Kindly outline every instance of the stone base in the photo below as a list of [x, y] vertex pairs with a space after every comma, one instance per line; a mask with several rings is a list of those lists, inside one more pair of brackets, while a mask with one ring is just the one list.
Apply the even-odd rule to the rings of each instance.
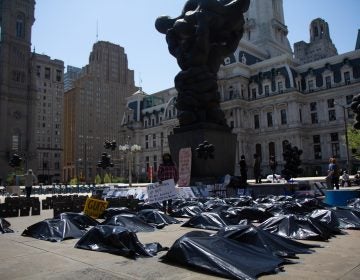
[[[193, 185], [197, 182], [201, 182], [207, 184], [212, 184], [218, 182], [219, 178], [227, 174], [234, 175], [234, 171], [236, 156], [236, 135], [231, 133], [229, 128], [215, 125], [199, 124], [190, 128], [179, 128], [174, 130], [174, 134], [168, 136], [170, 151], [174, 161], [175, 161], [178, 166], [179, 160], [179, 152], [181, 148], [186, 148], [191, 147], [192, 153], [191, 184]], [[198, 158], [195, 150], [203, 141], [207, 141], [215, 146], [214, 159], [209, 158], [207, 159]]]

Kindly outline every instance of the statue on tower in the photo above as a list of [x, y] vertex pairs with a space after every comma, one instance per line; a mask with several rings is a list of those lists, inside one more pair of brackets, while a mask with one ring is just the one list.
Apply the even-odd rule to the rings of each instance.
[[171, 18], [167, 16], [161, 16], [156, 19], [155, 26], [159, 32], [165, 34], [170, 54], [175, 57], [181, 70], [175, 78], [175, 86], [178, 92], [176, 107], [178, 110], [178, 118], [181, 127], [198, 123], [214, 123], [223, 126], [227, 126], [224, 114], [220, 107], [220, 95], [218, 91], [217, 80], [217, 73], [225, 57], [234, 53], [243, 34], [244, 19], [243, 15], [248, 9], [250, 4], [250, 0], [188, 0], [185, 4], [182, 12], [180, 16], [176, 18]]

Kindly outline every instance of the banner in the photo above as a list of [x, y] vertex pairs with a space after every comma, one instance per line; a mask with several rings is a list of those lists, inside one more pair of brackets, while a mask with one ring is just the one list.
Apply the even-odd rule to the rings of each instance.
[[164, 180], [160, 185], [158, 182], [147, 186], [148, 202], [151, 203], [161, 202], [167, 200], [177, 198], [177, 192], [175, 187], [175, 183], [173, 179], [168, 179], [170, 180]]
[[178, 198], [182, 198], [186, 199], [191, 198], [196, 198], [196, 196], [195, 196], [191, 187], [179, 187], [181, 188], [176, 188], [178, 194]]
[[91, 198], [87, 198], [84, 209], [84, 214], [85, 214], [94, 218], [98, 218], [104, 211], [107, 207], [109, 202], [101, 200]]
[[181, 148], [179, 152], [179, 175], [178, 186], [181, 187], [188, 186], [190, 185], [191, 171], [191, 165], [192, 155], [191, 148]]

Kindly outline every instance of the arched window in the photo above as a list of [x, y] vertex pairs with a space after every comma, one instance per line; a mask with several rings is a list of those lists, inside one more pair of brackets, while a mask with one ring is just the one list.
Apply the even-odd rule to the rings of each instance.
[[274, 142], [270, 142], [269, 145], [269, 159], [270, 157], [271, 156], [275, 156], [275, 144]]
[[255, 152], [261, 159], [262, 157], [262, 149], [261, 144], [256, 144], [255, 148]]
[[20, 38], [24, 38], [25, 32], [25, 18], [23, 14], [19, 14], [17, 17], [16, 22], [16, 37]]
[[285, 150], [285, 146], [290, 142], [288, 140], [284, 140], [283, 142], [282, 140], [282, 149], [284, 153]]

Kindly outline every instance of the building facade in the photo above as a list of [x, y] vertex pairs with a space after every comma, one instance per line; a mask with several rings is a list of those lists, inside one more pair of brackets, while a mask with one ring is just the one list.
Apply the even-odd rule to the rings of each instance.
[[[84, 67], [80, 77], [74, 83], [74, 87], [65, 93], [64, 98], [64, 157], [63, 178], [64, 182], [68, 182], [71, 178], [76, 178], [82, 181], [93, 182], [96, 175], [102, 172], [97, 166], [99, 160], [104, 149], [104, 140], [116, 140], [118, 144], [123, 141], [121, 138], [121, 123], [124, 113], [126, 102], [126, 98], [136, 91], [134, 80], [134, 72], [128, 69], [128, 63], [126, 54], [121, 46], [107, 42], [99, 41], [94, 44], [89, 59], [89, 64]], [[121, 162], [121, 155], [118, 149], [110, 153], [115, 162]], [[112, 171], [112, 175], [120, 176], [121, 171], [118, 163]]]
[[39, 182], [46, 184], [61, 181], [62, 169], [63, 137], [63, 115], [64, 93], [64, 62], [56, 59], [54, 60], [47, 56], [33, 53], [31, 61], [32, 77], [33, 89], [36, 97], [35, 108], [33, 115], [33, 125], [35, 132], [35, 139], [37, 154], [37, 165], [33, 167], [34, 171], [37, 175]]
[[1, 0], [0, 3], [0, 125], [1, 129], [0, 138], [0, 177], [4, 182], [8, 173], [12, 170], [9, 166], [8, 162], [12, 154], [17, 153], [24, 159], [24, 168], [35, 168], [36, 164], [36, 144], [34, 140], [34, 129], [32, 126], [32, 114], [34, 110], [36, 97], [32, 89], [31, 74], [31, 31], [34, 20], [34, 16], [35, 0], [20, 0], [16, 1], [8, 0]]
[[[342, 169], [355, 168], [358, 162], [352, 159], [351, 151], [345, 143], [346, 125], [351, 125], [353, 115], [349, 107], [353, 97], [360, 92], [360, 49], [339, 55], [331, 40], [329, 26], [323, 19], [315, 19], [310, 25], [310, 43], [301, 42], [295, 43], [293, 54], [287, 38], [287, 28], [284, 21], [282, 0], [267, 1], [253, 0], [246, 15], [246, 24], [243, 38], [234, 54], [226, 58], [218, 74], [218, 81], [222, 108], [225, 113], [228, 124], [237, 136], [236, 162], [234, 164], [235, 175], [239, 175], [239, 157], [244, 154], [248, 163], [250, 176], [252, 175], [253, 154], [258, 154], [262, 161], [262, 172], [264, 176], [270, 174], [269, 161], [270, 156], [274, 155], [278, 163], [277, 171], [279, 175], [284, 165], [282, 154], [285, 140], [303, 150], [301, 158], [305, 176], [326, 175], [329, 158], [335, 155]], [[177, 124], [176, 113], [173, 102], [176, 97], [176, 89], [169, 89], [152, 95], [136, 94], [128, 99], [128, 109], [123, 120], [124, 127], [129, 127], [143, 148], [143, 153], [139, 154], [137, 160], [141, 170], [145, 170], [148, 165], [157, 166], [162, 152], [168, 151], [166, 138]], [[163, 98], [163, 103], [146, 103], [150, 98], [159, 100]], [[170, 118], [169, 112], [173, 112]]]

